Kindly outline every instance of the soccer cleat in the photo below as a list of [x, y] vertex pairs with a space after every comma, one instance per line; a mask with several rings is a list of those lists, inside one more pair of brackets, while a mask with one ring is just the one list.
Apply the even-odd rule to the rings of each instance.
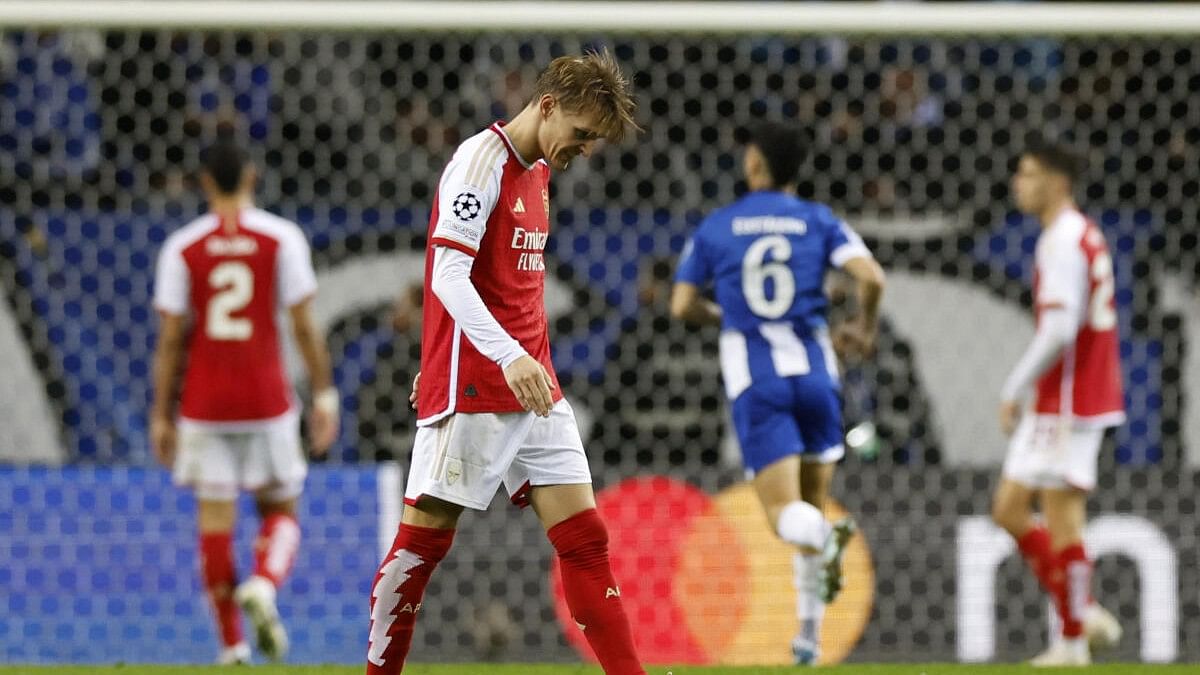
[[1086, 610], [1084, 622], [1084, 630], [1090, 647], [1093, 651], [1113, 648], [1119, 643], [1123, 632], [1119, 623], [1115, 617], [1097, 603], [1091, 603]]
[[286, 654], [288, 647], [287, 635], [280, 619], [276, 604], [276, 590], [272, 582], [265, 578], [256, 575], [239, 584], [235, 592], [235, 599], [245, 612], [254, 628], [258, 647], [269, 660], [281, 661]]
[[804, 666], [816, 665], [819, 659], [820, 653], [820, 649], [819, 645], [813, 641], [796, 635], [791, 644], [794, 664]]
[[1030, 660], [1030, 665], [1035, 668], [1048, 667], [1079, 667], [1091, 665], [1090, 653], [1088, 649], [1086, 640], [1082, 638], [1075, 639], [1063, 639], [1055, 641], [1042, 653]]
[[251, 651], [249, 645], [244, 642], [240, 642], [235, 645], [222, 648], [216, 661], [217, 665], [242, 665], [249, 664], [251, 659]]
[[827, 604], [832, 602], [836, 598], [843, 586], [842, 559], [847, 545], [857, 530], [857, 524], [851, 516], [847, 516], [834, 523], [824, 545], [821, 555], [822, 564], [819, 573], [819, 593], [821, 601]]

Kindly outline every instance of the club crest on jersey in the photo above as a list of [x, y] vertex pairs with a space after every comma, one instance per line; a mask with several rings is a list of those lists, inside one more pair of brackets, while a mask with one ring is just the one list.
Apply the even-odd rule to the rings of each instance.
[[476, 195], [469, 192], [462, 192], [452, 201], [452, 209], [456, 217], [462, 220], [467, 221], [472, 220], [479, 216], [482, 209], [481, 203], [479, 199]]

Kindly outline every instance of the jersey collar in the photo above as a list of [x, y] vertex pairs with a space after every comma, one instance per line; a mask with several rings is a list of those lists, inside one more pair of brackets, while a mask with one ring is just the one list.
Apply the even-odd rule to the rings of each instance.
[[526, 161], [524, 157], [516, 150], [510, 138], [503, 128], [507, 123], [501, 120], [494, 123], [490, 128], [495, 133], [500, 137], [507, 147], [511, 155], [527, 170], [532, 168], [533, 164]]

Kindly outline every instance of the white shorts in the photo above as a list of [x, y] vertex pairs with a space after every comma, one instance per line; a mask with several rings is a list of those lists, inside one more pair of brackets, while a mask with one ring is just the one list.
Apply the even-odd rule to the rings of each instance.
[[1033, 488], [1063, 489], [1069, 487], [1089, 491], [1096, 486], [1098, 457], [1104, 434], [1104, 428], [1082, 428], [1063, 421], [1059, 416], [1026, 414], [1021, 420], [1011, 440], [1003, 469], [1003, 477]]
[[473, 509], [486, 510], [502, 481], [514, 505], [528, 505], [528, 492], [531, 487], [566, 484], [591, 484], [591, 476], [576, 420], [570, 404], [564, 399], [555, 404], [548, 418], [541, 418], [529, 412], [503, 413], [457, 413], [417, 430], [404, 499], [406, 504], [415, 504], [421, 496], [430, 496]]
[[199, 499], [229, 501], [236, 499], [239, 490], [252, 491], [270, 501], [282, 501], [296, 497], [302, 492], [307, 466], [302, 447], [297, 419], [291, 415], [272, 421], [253, 431], [216, 431], [204, 426], [181, 420], [178, 427], [178, 451], [173, 468], [173, 483], [192, 487]]

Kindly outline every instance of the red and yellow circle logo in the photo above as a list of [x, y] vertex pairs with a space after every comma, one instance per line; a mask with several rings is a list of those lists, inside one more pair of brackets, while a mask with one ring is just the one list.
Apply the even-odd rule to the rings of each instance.
[[[597, 507], [609, 530], [612, 565], [642, 660], [653, 663], [773, 665], [791, 663], [790, 641], [797, 631], [793, 578], [793, 547], [779, 540], [769, 527], [751, 485], [743, 482], [712, 496], [687, 483], [661, 476], [626, 480], [597, 494]], [[844, 557], [845, 586], [838, 598], [827, 608], [823, 625], [821, 663], [838, 663], [848, 655], [861, 636], [870, 615], [873, 599], [874, 575], [867, 544], [860, 531], [851, 542]], [[595, 658], [567, 609], [556, 559], [550, 571], [556, 614], [570, 642], [581, 655], [594, 662]], [[825, 511], [831, 520], [845, 515], [842, 507], [831, 503]]]

